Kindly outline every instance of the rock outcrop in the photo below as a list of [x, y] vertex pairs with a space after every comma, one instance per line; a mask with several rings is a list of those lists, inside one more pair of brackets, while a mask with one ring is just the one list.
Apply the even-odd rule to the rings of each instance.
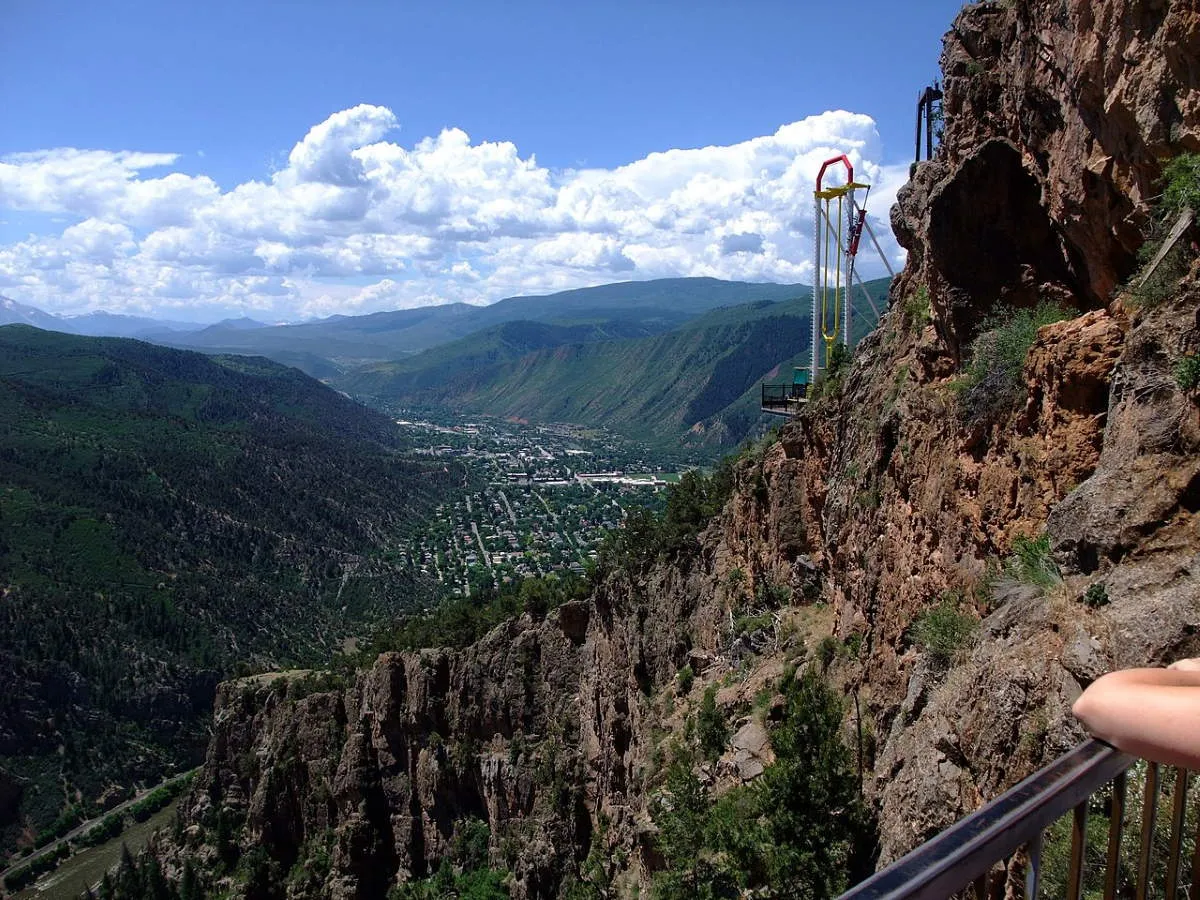
[[1030, 304], [1051, 291], [1087, 310], [1106, 306], [1115, 287], [1133, 272], [1151, 198], [1157, 195], [1162, 161], [1183, 150], [1200, 150], [1200, 12], [1193, 4], [1126, 0], [1046, 2], [987, 0], [965, 7], [946, 36], [942, 61], [944, 80], [944, 138], [935, 161], [920, 165], [892, 213], [893, 230], [910, 255], [898, 288], [902, 294], [927, 284], [939, 333], [951, 352], [960, 356], [979, 321], [995, 303]]

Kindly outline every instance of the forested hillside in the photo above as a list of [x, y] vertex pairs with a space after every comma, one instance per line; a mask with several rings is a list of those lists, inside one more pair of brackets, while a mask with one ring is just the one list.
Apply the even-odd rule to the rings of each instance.
[[[211, 352], [255, 353], [298, 367], [316, 377], [326, 378], [333, 371], [381, 361], [393, 360], [455, 341], [509, 322], [535, 322], [557, 325], [612, 326], [620, 335], [648, 335], [666, 332], [714, 308], [760, 300], [781, 300], [808, 289], [802, 287], [764, 283], [729, 282], [711, 278], [678, 278], [610, 284], [541, 296], [511, 297], [483, 307], [459, 303], [375, 313], [361, 316], [336, 316], [312, 322], [249, 330], [227, 325], [214, 326], [194, 334], [172, 337], [164, 342]], [[601, 330], [590, 339], [604, 339]]]
[[[560, 421], [602, 425], [644, 439], [675, 443], [686, 440], [722, 445], [739, 443], [760, 420], [758, 386], [763, 377], [791, 379], [791, 366], [807, 359], [810, 337], [811, 297], [806, 293], [784, 301], [763, 300], [711, 311], [663, 335], [625, 339], [609, 325], [609, 340], [596, 339], [594, 325], [583, 340], [578, 335], [584, 326], [550, 326], [529, 322], [513, 322], [428, 351], [408, 359], [363, 367], [335, 380], [336, 385], [383, 408], [408, 404], [441, 405], [466, 411], [541, 421]], [[860, 293], [855, 296], [855, 340], [875, 326], [875, 315]], [[886, 305], [887, 278], [868, 284], [877, 308]]]
[[355, 626], [415, 601], [420, 589], [404, 561], [388, 558], [389, 541], [418, 522], [447, 486], [462, 483], [462, 472], [407, 459], [389, 421], [297, 372], [259, 358], [217, 359], [126, 340], [74, 337], [17, 325], [0, 328], [0, 647], [0, 826], [8, 844], [24, 824], [41, 829], [67, 805], [88, 805], [105, 791], [195, 760], [204, 740], [199, 719], [210, 710], [214, 686], [238, 661], [279, 666], [326, 660]]

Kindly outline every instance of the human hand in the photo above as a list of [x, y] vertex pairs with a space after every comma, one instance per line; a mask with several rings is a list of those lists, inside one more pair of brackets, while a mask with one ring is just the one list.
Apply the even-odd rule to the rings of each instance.
[[1187, 658], [1179, 660], [1169, 665], [1167, 668], [1170, 669], [1190, 671], [1200, 671], [1200, 657], [1195, 658]]

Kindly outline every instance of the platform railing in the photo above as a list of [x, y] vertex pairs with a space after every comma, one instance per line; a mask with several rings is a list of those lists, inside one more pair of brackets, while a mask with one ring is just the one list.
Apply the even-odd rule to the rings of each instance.
[[788, 383], [779, 383], [775, 384], [761, 383], [761, 408], [768, 411], [783, 410], [790, 410], [794, 412], [798, 405], [807, 396], [807, 386], [802, 384]]
[[[972, 897], [985, 900], [1022, 895], [1022, 882], [1012, 883], [1023, 872], [1023, 895], [1030, 900], [1042, 895], [1046, 836], [1053, 824], [1069, 814], [1070, 849], [1064, 878], [1058, 859], [1057, 890], [1071, 900], [1082, 897], [1112, 899], [1120, 897], [1200, 900], [1200, 842], [1195, 835], [1200, 806], [1188, 813], [1188, 772], [1138, 761], [1096, 740], [1087, 740], [992, 801], [842, 895], [842, 900]], [[1123, 847], [1125, 830], [1138, 830], [1136, 856]], [[1128, 783], [1141, 783], [1141, 796], [1127, 802]], [[1107, 829], [1088, 828], [1091, 814], [1108, 820]], [[1059, 825], [1051, 833], [1056, 852], [1063, 834]], [[1170, 809], [1160, 805], [1160, 794], [1170, 788]]]

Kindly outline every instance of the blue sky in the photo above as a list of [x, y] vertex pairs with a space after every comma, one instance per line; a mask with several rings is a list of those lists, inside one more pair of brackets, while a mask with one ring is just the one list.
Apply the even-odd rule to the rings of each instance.
[[[607, 3], [151, 2], [66, 3], [55, 0], [4, 0], [0, 8], [0, 223], [0, 293], [57, 311], [108, 308], [210, 319], [227, 313], [289, 318], [450, 300], [487, 301], [512, 293], [671, 274], [802, 281], [805, 209], [787, 155], [809, 167], [823, 149], [845, 146], [869, 167], [887, 201], [911, 158], [914, 96], [935, 74], [941, 39], [960, 3], [865, 3], [849, 8], [798, 3]], [[296, 150], [315, 127], [356, 108], [305, 151], [326, 161], [297, 169]], [[703, 156], [651, 157], [677, 148], [725, 148], [709, 177]], [[718, 249], [743, 234], [763, 251], [722, 256]], [[886, 223], [886, 207], [872, 204], [876, 224]], [[860, 116], [813, 119], [832, 109]]]

